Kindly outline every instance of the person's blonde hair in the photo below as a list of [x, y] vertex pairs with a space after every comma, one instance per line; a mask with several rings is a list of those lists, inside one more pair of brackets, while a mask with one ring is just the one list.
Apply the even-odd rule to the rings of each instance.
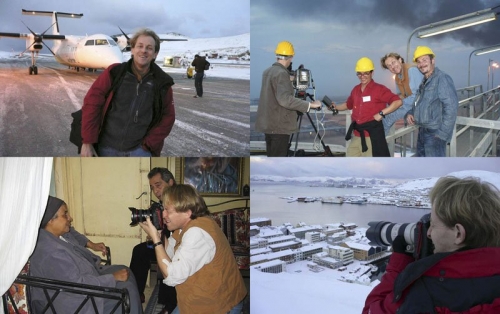
[[468, 248], [493, 247], [500, 247], [500, 191], [493, 185], [477, 178], [469, 177], [462, 179], [450, 176], [439, 179], [431, 191], [429, 196], [436, 215], [446, 226], [451, 228], [458, 223], [462, 225], [466, 232], [466, 237], [464, 243]]
[[404, 59], [397, 53], [393, 52], [389, 52], [391, 53], [388, 53], [384, 56], [381, 59], [381, 64], [382, 68], [387, 69], [389, 68], [385, 65], [385, 61], [390, 57], [392, 57], [396, 59], [397, 60], [401, 59], [402, 63], [404, 63]]
[[201, 197], [196, 189], [190, 185], [182, 184], [178, 184], [171, 187], [166, 187], [162, 194], [163, 205], [166, 206], [172, 205], [175, 208], [176, 212], [186, 212], [190, 209], [192, 213], [190, 218], [195, 219], [198, 217], [206, 216], [210, 214], [210, 213], [203, 198]]

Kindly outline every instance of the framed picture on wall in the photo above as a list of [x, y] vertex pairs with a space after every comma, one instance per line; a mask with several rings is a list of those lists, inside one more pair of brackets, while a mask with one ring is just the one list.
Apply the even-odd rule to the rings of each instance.
[[191, 185], [196, 188], [201, 195], [206, 196], [237, 196], [241, 195], [242, 183], [242, 173], [243, 163], [242, 158], [238, 157], [186, 157], [182, 159], [182, 168], [181, 181], [182, 183]]

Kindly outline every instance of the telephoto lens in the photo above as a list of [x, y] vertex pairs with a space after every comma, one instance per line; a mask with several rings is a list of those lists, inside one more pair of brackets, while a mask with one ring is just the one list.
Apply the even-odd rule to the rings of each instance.
[[375, 221], [367, 223], [370, 227], [366, 232], [366, 237], [372, 242], [378, 245], [383, 246], [391, 246], [395, 238], [399, 235], [403, 235], [407, 244], [413, 246], [415, 242], [414, 238], [415, 234], [415, 229], [416, 223], [393, 223], [385, 221]]

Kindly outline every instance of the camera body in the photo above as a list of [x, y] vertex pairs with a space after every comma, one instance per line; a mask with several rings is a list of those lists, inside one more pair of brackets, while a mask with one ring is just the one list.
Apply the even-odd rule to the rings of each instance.
[[157, 230], [162, 230], [164, 225], [162, 215], [163, 208], [160, 203], [153, 202], [149, 209], [137, 209], [133, 207], [128, 207], [131, 212], [131, 221], [130, 226], [134, 226], [141, 222], [145, 222], [147, 217], [149, 217], [151, 221]]
[[406, 252], [412, 254], [415, 259], [420, 259], [432, 254], [433, 250], [433, 245], [431, 240], [426, 236], [430, 225], [430, 214], [426, 214], [421, 217], [419, 221], [415, 223], [393, 223], [385, 221], [373, 221], [368, 223], [369, 227], [366, 233], [366, 237], [372, 242], [381, 246], [391, 246], [395, 238], [399, 235], [403, 236], [407, 245]]
[[303, 68], [300, 67], [295, 71], [294, 76], [293, 85], [296, 90], [300, 91], [304, 91], [308, 89], [313, 88], [312, 83], [312, 75], [310, 70]]

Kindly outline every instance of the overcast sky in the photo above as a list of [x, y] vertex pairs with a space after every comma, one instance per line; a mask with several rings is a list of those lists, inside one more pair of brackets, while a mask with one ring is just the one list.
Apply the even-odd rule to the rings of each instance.
[[250, 156], [251, 168], [251, 175], [274, 175], [288, 177], [311, 177], [320, 176], [343, 177], [355, 177], [389, 179], [410, 179], [443, 176], [455, 171], [472, 170], [481, 170], [494, 172], [498, 173], [500, 168], [500, 158], [496, 157], [490, 158], [333, 158], [304, 157], [292, 158], [273, 158]]
[[[380, 67], [380, 58], [388, 52], [397, 52], [406, 57], [408, 38], [414, 29], [421, 26], [500, 5], [500, 0], [461, 1], [457, 0], [376, 0], [317, 0], [308, 3], [296, 0], [251, 0], [251, 98], [259, 98], [262, 72], [275, 61], [274, 52], [277, 43], [284, 40], [291, 41], [295, 48], [295, 56], [293, 62], [293, 70], [301, 64], [311, 70], [316, 87], [316, 98], [321, 99], [325, 94], [335, 98], [349, 95], [352, 88], [359, 83], [354, 70], [355, 64], [358, 59], [365, 56], [371, 58], [375, 64], [374, 80], [395, 90], [391, 74]], [[470, 53], [476, 49], [500, 43], [500, 17], [495, 21], [427, 38], [420, 39], [413, 35], [410, 44], [411, 57], [417, 45], [428, 45], [436, 55], [436, 66], [451, 75], [457, 88], [467, 87], [468, 63]], [[500, 51], [484, 55], [471, 57], [471, 84], [486, 84], [489, 58], [500, 62]], [[500, 84], [500, 69], [494, 72], [496, 85]]]
[[[194, 0], [152, 0], [142, 1], [120, 0], [87, 0], [83, 1], [67, 0], [18, 0], [14, 1], [0, 0], [0, 32], [10, 32], [29, 33], [28, 29], [23, 25], [21, 20], [34, 31], [40, 33], [46, 30], [51, 24], [51, 18], [43, 16], [29, 16], [21, 14], [21, 9], [32, 10], [55, 11], [70, 13], [83, 13], [84, 16], [80, 19], [59, 18], [60, 33], [66, 35], [82, 35], [100, 33], [111, 35], [120, 33], [118, 26], [128, 33], [132, 33], [140, 27], [148, 27], [159, 33], [176, 32], [191, 38], [209, 38], [238, 35], [250, 32], [250, 0], [214, 0], [210, 1]], [[0, 38], [0, 50], [8, 51], [26, 49], [24, 40]], [[48, 53], [45, 47], [42, 52]]]

